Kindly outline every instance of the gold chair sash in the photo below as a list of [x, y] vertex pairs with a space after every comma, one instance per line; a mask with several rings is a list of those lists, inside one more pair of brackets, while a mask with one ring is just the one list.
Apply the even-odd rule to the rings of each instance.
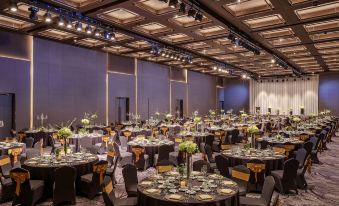
[[171, 165], [167, 165], [163, 166], [157, 166], [157, 171], [160, 173], [170, 172], [173, 168], [173, 166]]
[[255, 178], [256, 182], [258, 182], [257, 175], [257, 174], [261, 172], [265, 169], [266, 165], [265, 164], [255, 163], [247, 163], [246, 167], [247, 165], [247, 169], [248, 168], [255, 173]]
[[249, 181], [250, 176], [251, 175], [243, 172], [242, 172], [234, 170], [233, 169], [231, 173], [232, 177], [243, 180], [247, 182]]
[[310, 175], [311, 174], [312, 160], [311, 158], [308, 158], [305, 163], [305, 166], [307, 167], [307, 171]]
[[10, 172], [10, 177], [16, 182], [16, 186], [15, 193], [18, 197], [19, 196], [21, 191], [21, 184], [25, 182], [26, 180], [30, 178], [30, 174], [27, 172]]
[[104, 142], [106, 146], [106, 149], [108, 147], [109, 137], [110, 136], [103, 136], [102, 138], [102, 142]]
[[10, 162], [10, 158], [8, 157], [7, 157], [0, 160], [0, 166], [4, 166], [4, 165], [12, 163]]
[[127, 139], [128, 138], [132, 135], [132, 132], [127, 130], [128, 131], [124, 131], [123, 133], [123, 137], [124, 135]]
[[109, 164], [101, 164], [99, 165], [94, 165], [93, 168], [93, 172], [98, 173], [100, 176], [100, 186], [103, 182], [104, 178], [108, 165]]
[[140, 156], [144, 153], [145, 149], [143, 148], [132, 148], [132, 152], [134, 153], [136, 158], [135, 161], [136, 162], [138, 162], [140, 160]]
[[103, 191], [108, 194], [110, 194], [113, 190], [113, 185], [112, 181], [108, 181], [110, 182], [104, 187], [103, 186]]
[[183, 142], [183, 139], [180, 137], [176, 137], [175, 140], [176, 143], [179, 143]]
[[309, 135], [308, 135], [302, 134], [304, 135], [300, 135], [299, 138], [301, 141], [305, 141], [309, 139]]

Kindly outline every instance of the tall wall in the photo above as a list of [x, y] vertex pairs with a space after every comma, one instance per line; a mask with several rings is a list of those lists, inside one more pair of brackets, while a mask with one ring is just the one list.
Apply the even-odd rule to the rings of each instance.
[[334, 115], [339, 116], [339, 72], [334, 73], [330, 72], [331, 73], [326, 73], [320, 74], [319, 79], [319, 111], [326, 109], [330, 110]]
[[99, 117], [97, 123], [116, 122], [116, 97], [128, 97], [130, 101], [130, 112], [140, 114], [143, 119], [157, 111], [174, 113], [176, 99], [184, 99], [184, 115], [189, 115], [195, 110], [204, 113], [216, 106], [216, 82], [213, 76], [197, 73], [162, 65], [124, 57], [111, 55], [104, 52], [63, 44], [56, 42], [3, 31], [0, 31], [0, 93], [16, 93], [16, 121], [18, 130], [29, 127], [31, 122], [34, 127], [41, 126], [36, 116], [43, 113], [48, 115], [47, 124], [59, 124], [75, 118], [80, 119], [85, 112], [97, 112]]
[[239, 111], [244, 109], [247, 113], [249, 110], [249, 81], [245, 80], [235, 79], [226, 79], [224, 82], [224, 105], [225, 111], [232, 109], [234, 113], [238, 113]]

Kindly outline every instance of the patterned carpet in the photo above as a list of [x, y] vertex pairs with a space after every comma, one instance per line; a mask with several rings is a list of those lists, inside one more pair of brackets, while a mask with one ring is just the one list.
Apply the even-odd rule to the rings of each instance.
[[[312, 166], [311, 174], [306, 173], [306, 178], [309, 185], [307, 190], [299, 190], [299, 194], [279, 195], [275, 191], [273, 199], [279, 198], [279, 206], [335, 206], [339, 205], [339, 158], [336, 157], [339, 152], [339, 134], [337, 134], [332, 143], [328, 144], [329, 149], [320, 154], [319, 157], [321, 164]], [[104, 205], [103, 201], [101, 196], [98, 196], [91, 201], [84, 197], [78, 196], [76, 200], [78, 206], [87, 206]], [[122, 198], [126, 196], [122, 176], [121, 173], [121, 168], [118, 168], [116, 175], [118, 182], [116, 189], [116, 196]], [[151, 168], [138, 174], [139, 181], [155, 173], [155, 169]], [[40, 206], [49, 206], [53, 205], [51, 199], [50, 199], [38, 204]], [[10, 206], [11, 202], [0, 204], [2, 206]], [[201, 155], [196, 155], [193, 159], [198, 159]]]

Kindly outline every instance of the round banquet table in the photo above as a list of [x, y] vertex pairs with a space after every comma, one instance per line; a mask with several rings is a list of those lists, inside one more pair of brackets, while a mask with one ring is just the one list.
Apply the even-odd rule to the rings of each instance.
[[279, 140], [275, 138], [265, 138], [261, 140], [258, 140], [256, 143], [257, 146], [260, 142], [261, 146], [261, 148], [265, 149], [268, 146], [266, 145], [270, 145], [272, 147], [279, 145], [294, 145], [294, 149], [291, 151], [294, 151], [298, 150], [298, 149], [303, 147], [304, 141], [298, 140], [291, 140], [291, 142], [289, 138]]
[[[168, 199], [171, 190], [167, 188], [163, 189], [159, 189], [159, 193], [153, 193], [151, 194], [147, 192], [149, 188], [156, 188], [160, 185], [159, 180], [155, 180], [151, 177], [144, 180], [138, 186], [138, 206], [236, 206], [240, 205], [238, 192], [239, 190], [237, 184], [229, 179], [222, 177], [219, 179], [214, 179], [212, 184], [216, 184], [216, 188], [209, 188], [212, 190], [209, 192], [196, 191], [196, 194], [188, 195], [186, 192], [179, 189], [176, 194], [182, 195], [183, 199], [179, 200], [174, 200]], [[199, 187], [199, 189], [203, 182], [196, 179], [191, 179], [189, 183], [191, 185], [190, 188]], [[210, 200], [199, 200], [197, 196], [205, 194], [211, 195], [214, 198]], [[179, 187], [179, 181], [177, 176], [173, 181], [173, 185], [177, 190]], [[233, 192], [227, 194], [218, 192], [222, 189], [231, 189]], [[144, 182], [148, 182], [153, 181], [152, 186], [147, 186], [141, 184]], [[228, 182], [232, 182], [232, 185], [224, 185], [223, 181]], [[205, 176], [203, 180], [210, 180], [210, 178]]]
[[247, 162], [252, 159], [258, 159], [263, 161], [264, 163], [265, 161], [266, 169], [265, 167], [266, 173], [266, 175], [270, 175], [271, 171], [275, 170], [279, 170], [283, 169], [283, 165], [285, 157], [284, 155], [276, 156], [267, 156], [263, 157], [257, 156], [251, 156], [237, 155], [233, 153], [228, 153], [224, 152], [221, 154], [228, 158], [229, 162], [229, 166], [232, 167], [239, 165], [246, 165]]
[[[135, 146], [140, 146], [144, 148], [145, 148], [145, 155], [146, 153], [149, 157], [149, 166], [155, 166], [154, 156], [159, 153], [159, 147], [165, 144], [158, 143], [158, 142], [154, 144], [146, 144], [134, 143], [133, 145], [133, 141], [131, 141], [126, 144], [128, 144], [128, 148], [127, 150], [128, 152], [132, 152], [132, 147]], [[170, 151], [174, 151], [174, 147], [175, 145], [173, 141], [170, 141], [170, 143], [168, 145], [172, 146], [173, 149]]]
[[54, 174], [54, 170], [59, 167], [64, 166], [71, 166], [75, 168], [76, 170], [76, 188], [77, 192], [80, 184], [80, 178], [81, 176], [92, 172], [93, 170], [93, 163], [94, 165], [98, 161], [98, 157], [94, 155], [90, 154], [85, 154], [88, 159], [84, 159], [84, 162], [79, 162], [72, 160], [72, 161], [55, 164], [55, 160], [52, 160], [52, 162], [46, 164], [34, 163], [30, 163], [33, 161], [39, 162], [40, 159], [41, 161], [41, 157], [33, 158], [25, 161], [23, 166], [22, 167], [30, 172], [30, 178], [33, 180], [43, 180], [45, 185], [44, 188], [44, 196], [45, 196], [49, 197], [53, 195]]

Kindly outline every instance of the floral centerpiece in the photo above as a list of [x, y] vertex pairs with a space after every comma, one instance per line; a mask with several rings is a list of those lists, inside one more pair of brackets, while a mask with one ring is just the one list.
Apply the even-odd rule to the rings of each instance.
[[62, 128], [58, 130], [58, 135], [64, 139], [64, 151], [66, 155], [67, 153], [67, 138], [68, 138], [73, 134], [71, 130], [67, 127], [62, 127]]
[[298, 117], [294, 117], [292, 120], [294, 121], [292, 122], [299, 123], [301, 122], [301, 119]]
[[197, 144], [191, 141], [186, 141], [179, 144], [179, 151], [185, 154], [186, 156], [186, 169], [187, 167], [186, 174], [187, 180], [189, 180], [191, 169], [191, 162], [192, 154], [193, 154], [199, 151], [198, 148]]
[[247, 115], [244, 111], [243, 114], [242, 112], [240, 116], [241, 118], [241, 122], [245, 122], [245, 121], [248, 116], [248, 113]]
[[202, 118], [198, 116], [194, 117], [193, 121], [196, 123], [200, 123], [202, 120]]
[[214, 110], [209, 110], [209, 114], [211, 118], [215, 117], [216, 113]]
[[259, 128], [255, 125], [252, 125], [248, 127], [247, 131], [251, 136], [251, 144], [252, 148], [255, 148], [255, 135], [260, 133], [260, 132]]
[[90, 120], [86, 118], [82, 118], [84, 119], [81, 119], [81, 124], [85, 127], [89, 125], [90, 124]]
[[166, 115], [165, 113], [165, 119], [168, 121], [172, 120], [173, 115], [171, 113], [167, 113]]

